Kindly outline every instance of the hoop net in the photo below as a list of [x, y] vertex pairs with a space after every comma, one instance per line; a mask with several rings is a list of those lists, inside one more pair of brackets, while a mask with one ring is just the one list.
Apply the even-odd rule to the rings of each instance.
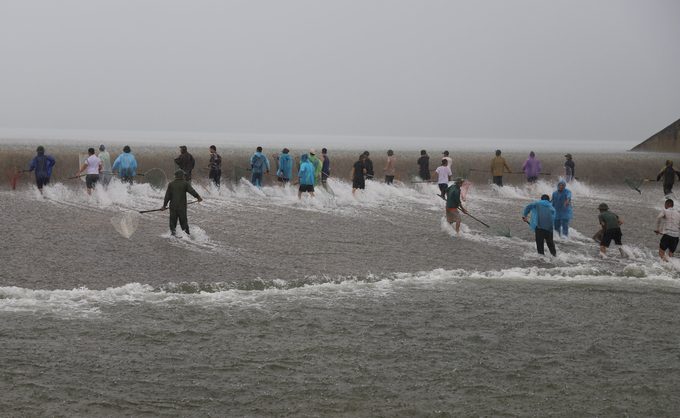
[[125, 212], [116, 215], [111, 219], [111, 223], [119, 234], [120, 234], [124, 237], [129, 239], [139, 226], [139, 222], [141, 215], [137, 212]]
[[497, 225], [491, 224], [489, 230], [488, 230], [490, 234], [497, 236], [502, 236], [508, 238], [512, 238], [512, 236], [510, 232], [510, 229], [505, 225]]
[[22, 175], [23, 173], [19, 166], [14, 165], [16, 166], [11, 166], [6, 168], [5, 171], [6, 176], [9, 178], [12, 189], [15, 189], [19, 179]]
[[644, 179], [630, 178], [625, 180], [627, 181], [626, 182], [629, 187], [634, 190], [638, 191], [639, 194], [641, 194], [641, 189], [640, 191], [639, 186], [645, 181]]
[[[79, 169], [85, 164], [85, 160], [89, 157], [89, 154], [79, 153]], [[86, 170], [85, 172], [81, 174], [79, 178], [82, 180], [80, 181], [86, 182]]]
[[468, 180], [465, 180], [463, 184], [462, 184], [460, 188], [461, 190], [461, 200], [466, 201], [466, 197], [468, 189], [472, 186], [473, 183]]
[[153, 168], [146, 172], [144, 176], [148, 184], [153, 188], [157, 190], [164, 190], [168, 183], [167, 177], [164, 171], [158, 168]]
[[423, 180], [420, 178], [419, 171], [417, 170], [407, 170], [406, 173], [408, 177], [409, 181], [413, 182]]
[[248, 179], [248, 173], [246, 169], [245, 168], [234, 165], [234, 182], [235, 184], [239, 184], [243, 178]]

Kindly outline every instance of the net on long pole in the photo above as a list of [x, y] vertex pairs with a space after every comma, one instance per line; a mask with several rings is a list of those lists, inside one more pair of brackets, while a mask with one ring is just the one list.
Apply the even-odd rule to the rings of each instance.
[[419, 175], [419, 171], [417, 170], [407, 170], [406, 173], [408, 178], [410, 182], [418, 181], [422, 180]]
[[246, 169], [245, 168], [234, 165], [234, 182], [235, 184], [239, 184], [243, 178], [248, 179], [248, 173]]
[[626, 181], [627, 185], [634, 190], [638, 191], [639, 194], [641, 194], [641, 189], [640, 191], [639, 187], [643, 182], [644, 184], [645, 179], [631, 178], [627, 178]]
[[19, 179], [22, 176], [23, 172], [19, 167], [15, 165], [16, 166], [10, 166], [5, 169], [5, 173], [9, 180], [10, 180], [10, 184], [13, 190], [15, 189]]
[[466, 201], [466, 197], [468, 190], [472, 185], [473, 183], [468, 180], [465, 180], [463, 184], [462, 184], [460, 188], [461, 190], [461, 200]]
[[145, 173], [144, 177], [148, 184], [153, 188], [157, 190], [164, 190], [168, 183], [167, 177], [165, 173], [162, 169], [156, 168], [152, 168]]
[[123, 212], [112, 217], [111, 223], [116, 230], [121, 235], [126, 238], [130, 238], [139, 226], [139, 222], [141, 215], [137, 212]]

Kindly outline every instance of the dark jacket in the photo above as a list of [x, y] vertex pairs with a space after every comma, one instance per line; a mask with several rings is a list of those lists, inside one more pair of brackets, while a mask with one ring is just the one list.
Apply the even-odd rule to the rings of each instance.
[[[163, 206], [167, 207], [171, 210], [187, 210], [187, 202], [186, 193], [190, 194], [194, 197], [198, 199], [200, 196], [189, 183], [183, 179], [176, 179], [169, 184], [165, 196]], [[171, 202], [169, 207], [168, 204], [169, 200]]]
[[192, 171], [195, 165], [195, 161], [192, 155], [184, 148], [180, 156], [173, 161], [177, 164], [179, 168], [188, 174]]

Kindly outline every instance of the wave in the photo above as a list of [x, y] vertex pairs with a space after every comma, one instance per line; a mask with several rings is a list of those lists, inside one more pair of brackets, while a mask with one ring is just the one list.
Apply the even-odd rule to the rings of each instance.
[[[537, 157], [543, 165], [542, 172], [549, 175], [540, 177], [548, 182], [555, 183], [565, 162], [564, 153], [571, 152], [574, 156], [576, 177], [583, 183], [598, 184], [623, 184], [626, 178], [654, 179], [669, 155], [660, 153], [620, 153], [604, 154], [585, 151], [579, 154], [572, 150], [555, 149], [554, 151], [539, 153]], [[352, 150], [328, 147], [332, 177], [349, 182], [350, 173], [359, 153], [369, 148], [378, 181], [383, 182], [382, 168], [386, 163], [386, 149], [371, 149], [370, 145], [364, 148]], [[456, 176], [460, 175], [480, 184], [491, 183], [491, 173], [486, 172], [494, 152], [468, 151], [458, 151], [449, 146], [453, 160], [452, 172]], [[175, 170], [174, 160], [179, 152], [178, 146], [170, 145], [132, 144], [132, 151], [139, 165], [139, 174], [154, 168], [162, 169], [170, 179]], [[54, 181], [65, 181], [80, 169], [78, 156], [90, 147], [98, 148], [99, 142], [86, 145], [50, 145], [46, 151], [58, 161], [52, 172]], [[217, 147], [222, 157], [223, 182], [228, 186], [232, 182], [234, 166], [247, 168], [257, 144], [237, 146], [231, 145]], [[0, 167], [4, 168], [17, 165], [26, 170], [35, 153], [35, 145], [19, 144], [5, 144], [0, 147]], [[503, 154], [514, 171], [504, 176], [504, 184], [518, 186], [526, 184], [526, 177], [520, 173], [523, 162], [529, 157], [527, 152], [510, 151]], [[407, 171], [417, 170], [418, 152], [394, 148], [397, 165], [397, 180], [408, 182]], [[208, 147], [189, 146], [189, 152], [197, 159], [194, 174], [205, 184], [208, 180], [208, 172], [202, 168], [208, 166], [209, 154]], [[270, 161], [272, 174], [277, 170], [277, 159], [285, 145], [291, 148], [290, 156], [296, 156], [309, 150], [305, 147], [296, 148], [282, 142], [279, 146], [265, 148], [263, 152]], [[430, 169], [434, 170], [441, 163], [439, 150], [431, 149]], [[113, 161], [122, 151], [123, 143], [106, 147]], [[33, 173], [25, 173], [19, 180], [19, 187], [34, 183]], [[265, 176], [265, 183], [271, 185], [276, 183], [275, 176]], [[9, 186], [9, 180], [3, 176], [0, 183]], [[145, 183], [143, 178], [138, 178], [139, 182]]]
[[289, 281], [256, 279], [242, 283], [219, 282], [211, 283], [181, 282], [154, 286], [135, 283], [103, 290], [91, 290], [85, 287], [69, 290], [34, 290], [17, 287], [0, 287], [0, 311], [65, 316], [98, 317], [107, 306], [145, 304], [160, 306], [202, 306], [229, 305], [233, 306], [258, 305], [270, 298], [291, 298], [302, 297], [325, 298], [353, 298], [368, 295], [372, 297], [385, 297], [395, 292], [416, 291], [424, 286], [443, 283], [455, 287], [460, 280], [476, 280], [552, 282], [570, 285], [623, 283], [671, 289], [680, 289], [680, 262], [672, 259], [671, 263], [630, 263], [618, 271], [590, 265], [582, 265], [562, 267], [547, 267], [513, 268], [483, 272], [460, 269], [447, 270], [441, 269], [413, 274], [409, 273], [395, 273], [387, 275], [324, 277], [311, 276]]

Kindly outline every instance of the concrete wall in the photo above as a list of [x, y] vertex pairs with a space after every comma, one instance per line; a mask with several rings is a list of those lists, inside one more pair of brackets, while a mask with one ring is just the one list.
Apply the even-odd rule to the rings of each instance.
[[631, 149], [631, 151], [658, 152], [680, 153], [680, 119], [669, 126], [638, 145]]

